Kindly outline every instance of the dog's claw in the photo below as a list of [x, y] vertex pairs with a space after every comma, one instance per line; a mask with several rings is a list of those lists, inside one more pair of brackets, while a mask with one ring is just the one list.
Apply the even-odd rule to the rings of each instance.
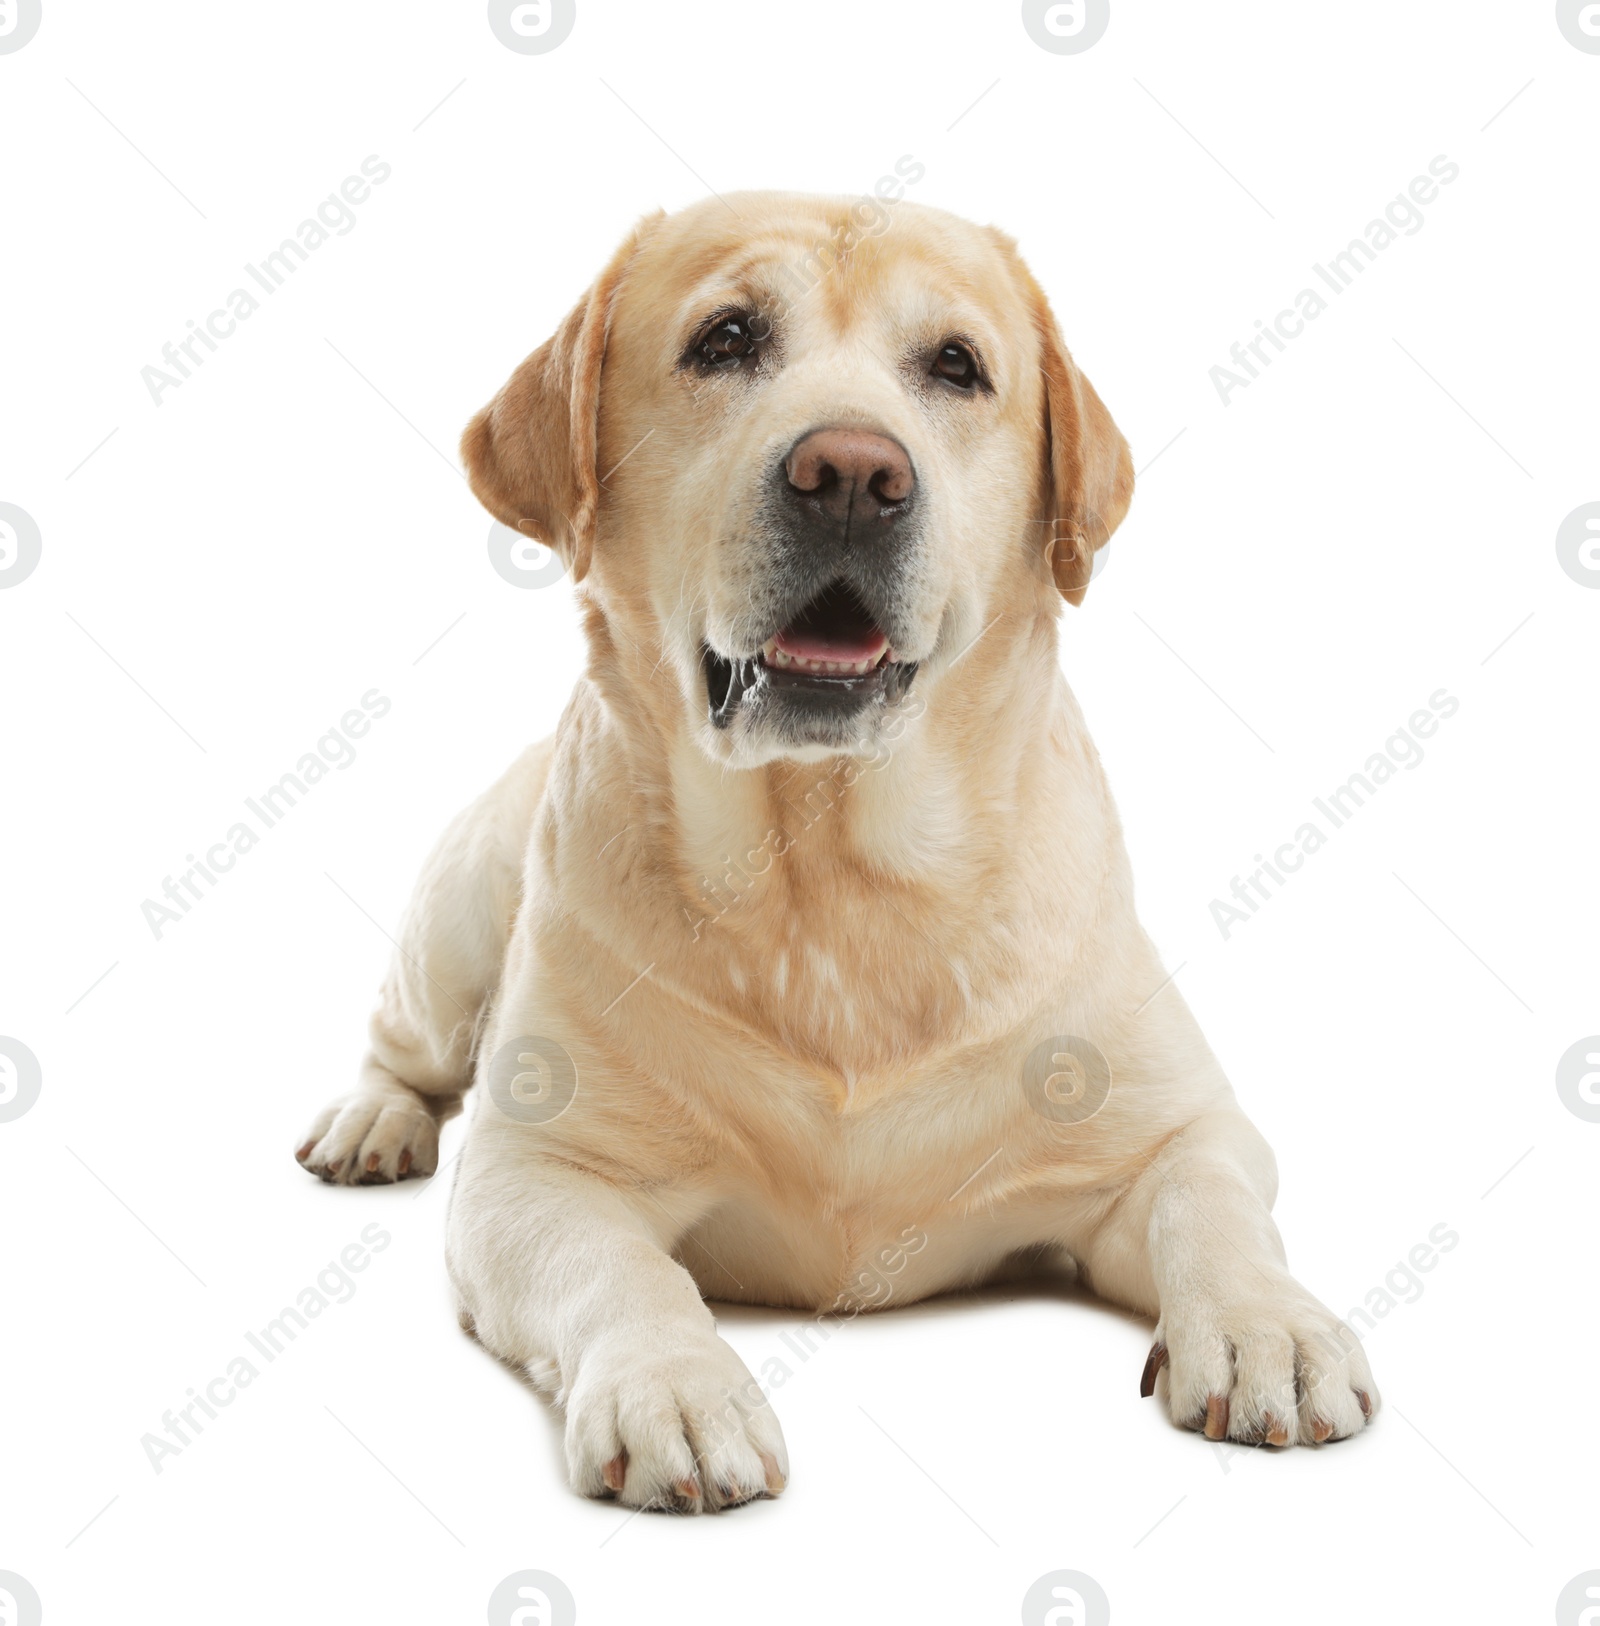
[[1205, 1419], [1203, 1430], [1205, 1437], [1211, 1440], [1220, 1440], [1226, 1437], [1228, 1429], [1229, 1413], [1229, 1401], [1227, 1397], [1214, 1395], [1207, 1399]]
[[1152, 1347], [1144, 1367], [1140, 1385], [1140, 1398], [1148, 1398], [1154, 1394], [1158, 1372], [1168, 1364], [1168, 1353], [1165, 1345], [1158, 1340]]

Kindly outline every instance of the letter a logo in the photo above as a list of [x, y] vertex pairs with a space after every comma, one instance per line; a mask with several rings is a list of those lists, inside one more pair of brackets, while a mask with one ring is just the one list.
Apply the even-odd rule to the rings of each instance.
[[1057, 1586], [1052, 1588], [1051, 1597], [1058, 1601], [1044, 1616], [1044, 1626], [1086, 1626], [1087, 1619], [1085, 1604], [1081, 1594], [1071, 1587]]
[[523, 1604], [512, 1613], [509, 1626], [552, 1626], [553, 1620], [552, 1608], [548, 1595], [537, 1587], [523, 1586], [518, 1588], [517, 1598], [532, 1601]]

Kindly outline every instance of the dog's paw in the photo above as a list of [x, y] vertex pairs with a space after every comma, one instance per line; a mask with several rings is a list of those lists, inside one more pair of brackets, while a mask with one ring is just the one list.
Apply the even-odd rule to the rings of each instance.
[[329, 1184], [382, 1184], [434, 1174], [438, 1164], [439, 1124], [424, 1106], [370, 1090], [352, 1095], [323, 1110], [296, 1148], [295, 1156], [300, 1165]]
[[1141, 1384], [1141, 1395], [1157, 1394], [1167, 1405], [1174, 1421], [1213, 1440], [1227, 1439], [1254, 1445], [1320, 1444], [1356, 1434], [1375, 1417], [1381, 1401], [1365, 1355], [1353, 1331], [1291, 1281], [1277, 1292], [1224, 1304], [1197, 1302], [1164, 1310]]
[[586, 1496], [614, 1498], [627, 1506], [685, 1513], [711, 1511], [783, 1491], [789, 1463], [781, 1429], [758, 1385], [734, 1351], [719, 1336], [691, 1334], [669, 1338], [633, 1336], [609, 1342], [587, 1352], [570, 1393], [566, 1395], [565, 1447], [572, 1486]]

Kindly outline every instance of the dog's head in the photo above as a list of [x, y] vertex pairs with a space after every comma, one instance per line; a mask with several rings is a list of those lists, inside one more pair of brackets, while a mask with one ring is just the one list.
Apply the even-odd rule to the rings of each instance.
[[1082, 601], [1093, 558], [1126, 513], [1134, 482], [1127, 444], [1065, 348], [1044, 296], [1005, 236], [919, 204], [742, 193], [641, 223], [551, 339], [527, 359], [465, 433], [462, 450], [475, 493], [499, 520], [557, 549], [591, 592], [619, 648], [632, 645], [659, 682], [675, 682], [706, 752], [730, 765], [878, 749], [879, 732], [915, 683], [932, 691], [1006, 608]]

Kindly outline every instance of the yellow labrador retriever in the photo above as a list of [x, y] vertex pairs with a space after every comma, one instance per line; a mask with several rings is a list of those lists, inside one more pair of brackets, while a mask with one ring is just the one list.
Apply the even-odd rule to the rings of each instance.
[[473, 489], [496, 518], [559, 551], [579, 590], [590, 659], [554, 738], [533, 747], [451, 826], [422, 874], [376, 1013], [358, 1090], [319, 1116], [297, 1157], [324, 1180], [379, 1183], [436, 1170], [439, 1126], [479, 1081], [449, 1217], [449, 1260], [464, 1327], [561, 1400], [572, 1485], [635, 1506], [701, 1510], [780, 1491], [789, 1469], [783, 1436], [762, 1389], [717, 1332], [707, 1297], [843, 1314], [980, 1283], [1040, 1261], [1075, 1269], [1102, 1296], [1159, 1319], [1142, 1389], [1212, 1439], [1307, 1445], [1356, 1434], [1379, 1399], [1356, 1339], [1290, 1275], [1272, 1219], [1276, 1168], [1136, 919], [1120, 826], [1101, 766], [1056, 659], [1062, 602], [1083, 600], [1093, 558], [1128, 510], [1134, 481], [1127, 444], [1063, 345], [1046, 300], [1007, 237], [921, 205], [897, 204], [884, 231], [862, 233], [849, 200], [747, 193], [642, 222], [549, 341], [524, 361], [462, 440]]

